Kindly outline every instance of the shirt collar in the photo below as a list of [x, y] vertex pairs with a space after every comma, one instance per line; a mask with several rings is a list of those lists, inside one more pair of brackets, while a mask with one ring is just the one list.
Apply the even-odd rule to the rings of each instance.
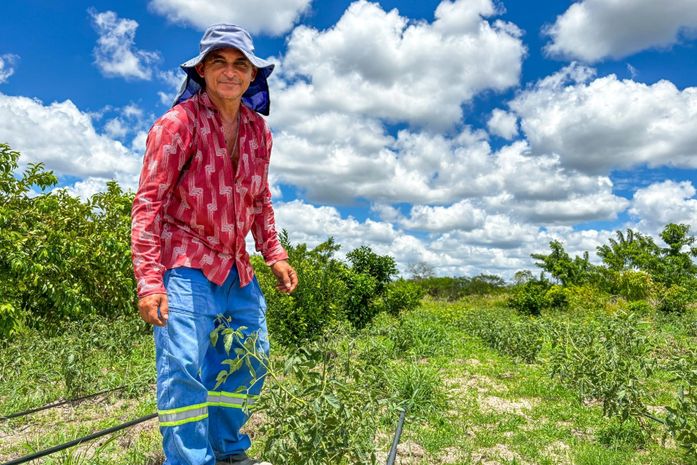
[[[201, 104], [210, 109], [216, 112], [218, 111], [217, 107], [215, 106], [206, 92], [202, 90], [199, 95], [199, 99]], [[240, 118], [241, 122], [246, 123], [249, 121], [249, 112], [254, 111], [247, 107], [244, 103], [240, 103]]]

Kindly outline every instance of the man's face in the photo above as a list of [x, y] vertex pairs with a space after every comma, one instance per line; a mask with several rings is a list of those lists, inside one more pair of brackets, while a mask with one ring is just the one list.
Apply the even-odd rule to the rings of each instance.
[[233, 48], [225, 48], [210, 52], [196, 68], [197, 72], [205, 79], [207, 93], [215, 100], [240, 100], [256, 76], [256, 69], [241, 51]]

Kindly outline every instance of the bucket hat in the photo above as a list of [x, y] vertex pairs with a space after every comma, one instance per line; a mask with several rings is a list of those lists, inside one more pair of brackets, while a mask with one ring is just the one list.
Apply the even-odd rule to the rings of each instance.
[[241, 51], [253, 65], [258, 69], [256, 77], [251, 83], [248, 89], [242, 96], [242, 102], [250, 108], [264, 115], [269, 115], [270, 103], [269, 90], [267, 80], [274, 68], [274, 64], [255, 55], [252, 39], [249, 33], [241, 27], [230, 24], [214, 24], [205, 31], [200, 43], [200, 53], [195, 57], [181, 64], [180, 67], [185, 71], [186, 75], [176, 96], [173, 105], [180, 103], [192, 97], [205, 86], [203, 78], [197, 72], [195, 68], [205, 57], [211, 51], [222, 48], [235, 48]]

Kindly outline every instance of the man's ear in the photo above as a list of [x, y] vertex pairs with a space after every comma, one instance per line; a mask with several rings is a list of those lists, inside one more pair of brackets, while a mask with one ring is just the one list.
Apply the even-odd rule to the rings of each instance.
[[199, 76], [203, 78], [204, 76], [204, 63], [202, 62], [195, 66], [195, 68]]
[[258, 68], [255, 66], [253, 66], [252, 69], [252, 77], [251, 81], [254, 81], [256, 77], [258, 72]]

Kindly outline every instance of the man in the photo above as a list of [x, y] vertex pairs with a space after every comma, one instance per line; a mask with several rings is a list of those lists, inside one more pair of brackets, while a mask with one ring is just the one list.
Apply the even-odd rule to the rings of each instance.
[[221, 347], [212, 347], [209, 336], [221, 314], [230, 319], [232, 328], [246, 327], [245, 335], [258, 334], [259, 350], [269, 352], [265, 315], [266, 305], [245, 249], [245, 237], [251, 229], [257, 248], [277, 278], [279, 291], [291, 293], [297, 285], [296, 273], [287, 261], [287, 254], [278, 240], [267, 177], [272, 140], [264, 119], [254, 111], [269, 115], [269, 93], [267, 79], [275, 65], [255, 56], [251, 36], [235, 25], [217, 24], [206, 30], [200, 44], [200, 54], [181, 65], [187, 75], [172, 109], [155, 122], [148, 135], [142, 172], [132, 211], [132, 255], [138, 290], [140, 316], [154, 326], [157, 374], [157, 405], [167, 465], [258, 464], [245, 455], [251, 440], [239, 431], [247, 419], [243, 407], [252, 402], [262, 387], [244, 366], [214, 390], [217, 374], [226, 367], [221, 362], [229, 357]]

